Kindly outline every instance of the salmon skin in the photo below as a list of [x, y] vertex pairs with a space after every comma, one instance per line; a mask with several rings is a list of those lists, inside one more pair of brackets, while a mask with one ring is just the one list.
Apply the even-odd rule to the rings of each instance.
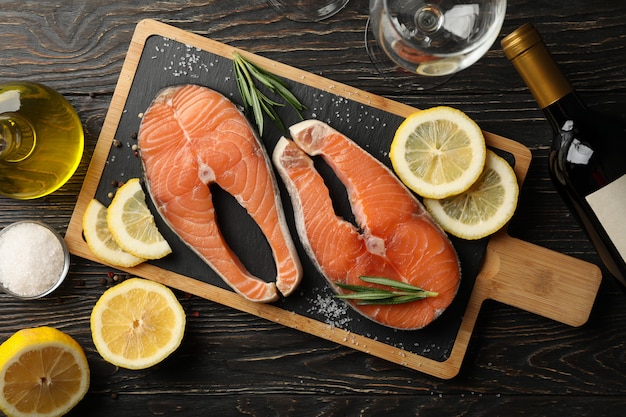
[[[219, 275], [234, 290], [251, 301], [270, 302], [292, 293], [302, 278], [302, 268], [287, 226], [276, 181], [267, 152], [245, 117], [230, 100], [215, 91], [201, 86], [189, 84], [167, 88], [159, 92], [144, 114], [138, 134], [138, 143], [148, 191], [159, 213], [171, 229]], [[276, 282], [265, 282], [250, 273], [227, 244], [218, 226], [209, 185], [215, 182], [238, 201], [259, 226], [271, 248], [277, 271]]]
[[[439, 294], [435, 297], [396, 305], [357, 305], [352, 299], [349, 304], [366, 317], [382, 325], [405, 330], [420, 329], [435, 320], [453, 301], [460, 283], [460, 268], [457, 254], [447, 236], [434, 222], [422, 205], [388, 168], [348, 138], [324, 123], [316, 120], [307, 120], [290, 127], [292, 141], [282, 137], [273, 151], [273, 162], [284, 182], [291, 198], [299, 236], [307, 253], [320, 272], [338, 293], [345, 293], [336, 283], [377, 286], [360, 280], [360, 276], [378, 276], [405, 282]], [[345, 186], [354, 216], [358, 227], [336, 215], [324, 180], [316, 170], [311, 156], [321, 155]]]

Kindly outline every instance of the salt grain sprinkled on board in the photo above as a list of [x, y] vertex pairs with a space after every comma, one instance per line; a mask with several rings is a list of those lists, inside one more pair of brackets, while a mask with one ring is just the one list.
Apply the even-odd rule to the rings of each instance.
[[[205, 72], [203, 73], [209, 72], [209, 67], [213, 67], [217, 59], [215, 61], [208, 64], [202, 62], [200, 54], [201, 49], [187, 44], [183, 46], [181, 45], [176, 46], [172, 55], [173, 60], [170, 60], [169, 65], [163, 67], [163, 70], [169, 72], [176, 77], [182, 77], [187, 76], [196, 79], [200, 77], [200, 73]], [[171, 46], [170, 39], [163, 37], [163, 47], [156, 46], [156, 51], [162, 53], [163, 53]]]
[[62, 246], [54, 234], [44, 226], [33, 223], [22, 223], [11, 227], [4, 232], [0, 238], [0, 280], [3, 286], [14, 293], [28, 297], [36, 296], [43, 293], [55, 284], [63, 271], [65, 258]]
[[313, 306], [306, 311], [309, 313], [317, 313], [323, 316], [326, 323], [334, 327], [340, 328], [350, 322], [351, 318], [347, 315], [348, 307], [345, 302], [336, 299], [333, 295], [320, 292], [316, 290], [316, 298], [312, 300]]

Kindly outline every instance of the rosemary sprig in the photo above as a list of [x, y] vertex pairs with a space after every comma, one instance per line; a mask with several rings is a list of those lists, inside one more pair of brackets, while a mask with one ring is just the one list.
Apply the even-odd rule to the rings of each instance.
[[264, 112], [284, 132], [286, 132], [285, 126], [276, 111], [274, 107], [283, 107], [285, 104], [271, 99], [258, 88], [256, 82], [267, 88], [271, 92], [278, 95], [297, 112], [302, 120], [301, 110], [307, 109], [295, 96], [289, 89], [288, 85], [284, 80], [252, 63], [238, 53], [233, 53], [233, 65], [239, 91], [246, 111], [251, 111], [258, 129], [259, 135], [263, 135], [264, 119]]
[[390, 305], [406, 303], [424, 299], [425, 298], [438, 296], [438, 292], [427, 291], [413, 285], [382, 277], [377, 277], [361, 276], [360, 279], [365, 282], [386, 286], [390, 288], [390, 290], [361, 285], [353, 285], [336, 282], [336, 285], [343, 289], [349, 290], [354, 292], [347, 294], [340, 294], [336, 295], [337, 298], [353, 300], [357, 301], [357, 305], [369, 305], [373, 304], [384, 305]]

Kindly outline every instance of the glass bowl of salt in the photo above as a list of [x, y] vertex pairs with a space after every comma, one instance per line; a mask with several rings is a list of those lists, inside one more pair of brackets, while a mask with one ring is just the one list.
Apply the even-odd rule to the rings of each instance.
[[70, 262], [70, 255], [64, 240], [56, 231], [43, 222], [26, 220], [10, 224], [0, 231], [0, 290], [19, 299], [35, 299], [43, 297], [51, 293], [60, 286], [68, 273]]

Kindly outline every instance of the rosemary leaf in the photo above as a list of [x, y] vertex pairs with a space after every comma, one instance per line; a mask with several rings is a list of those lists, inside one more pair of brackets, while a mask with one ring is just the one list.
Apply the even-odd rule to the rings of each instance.
[[378, 277], [361, 276], [360, 279], [365, 282], [385, 286], [391, 289], [358, 285], [347, 284], [336, 282], [337, 287], [347, 290], [352, 291], [352, 293], [340, 294], [335, 295], [337, 298], [357, 301], [357, 305], [370, 305], [374, 304], [385, 305], [392, 305], [406, 303], [424, 299], [425, 298], [438, 296], [437, 292], [427, 291], [415, 286], [386, 278]]
[[236, 77], [239, 91], [242, 98], [243, 104], [246, 109], [250, 107], [252, 101], [250, 92], [247, 84], [244, 80], [245, 75], [243, 74], [241, 69], [237, 66], [235, 67], [236, 73]]
[[[306, 108], [296, 97], [293, 93], [289, 90], [287, 85], [281, 82], [276, 85], [276, 90], [278, 94], [286, 100], [295, 110], [300, 111], [306, 109]], [[281, 80], [276, 80], [279, 81]]]
[[356, 303], [359, 305], [394, 305], [407, 303], [424, 299], [427, 297], [415, 295], [404, 295], [406, 296], [401, 296], [378, 300], [363, 300]]
[[420, 288], [407, 283], [402, 282], [382, 277], [363, 276], [359, 278], [365, 282], [382, 285], [397, 289], [411, 291], [425, 291]]
[[247, 64], [247, 67], [254, 78], [267, 87], [273, 92], [275, 92], [276, 78], [271, 78], [263, 71], [261, 69], [250, 64]]
[[259, 134], [262, 135], [263, 130], [264, 118], [263, 113], [261, 107], [261, 103], [260, 99], [258, 95], [258, 91], [252, 88], [251, 93], [251, 105], [256, 124], [259, 130]]
[[266, 88], [271, 92], [279, 96], [297, 112], [298, 116], [302, 119], [301, 111], [306, 108], [295, 96], [289, 89], [288, 84], [282, 79], [275, 75], [252, 63], [238, 53], [233, 53], [233, 60], [234, 73], [237, 80], [238, 88], [243, 102], [244, 108], [247, 112], [251, 111], [258, 129], [260, 135], [263, 135], [263, 112], [284, 132], [286, 132], [285, 126], [274, 108], [286, 105], [268, 97], [258, 89], [255, 81]]
[[[269, 117], [282, 131], [286, 131], [286, 129], [282, 121], [279, 116], [276, 112], [272, 105], [273, 102], [268, 102], [262, 101], [264, 102], [261, 102], [262, 107], [265, 112]], [[277, 104], [281, 106], [283, 105], [281, 104]]]
[[364, 291], [362, 292], [357, 292], [349, 294], [343, 294], [337, 295], [337, 299], [338, 298], [357, 300], [366, 300], [371, 301], [384, 300], [395, 297], [394, 293], [384, 292], [372, 292]]
[[279, 78], [275, 75], [264, 70], [260, 69], [264, 75], [268, 78], [272, 85], [271, 90], [277, 93], [300, 114], [300, 111], [307, 108], [302, 104], [288, 88], [288, 86], [284, 80]]
[[[356, 292], [371, 291], [376, 289], [376, 288], [365, 286], [359, 285], [343, 284], [345, 283], [336, 282], [336, 285], [341, 288]], [[379, 290], [382, 291], [387, 291], [385, 290]]]

